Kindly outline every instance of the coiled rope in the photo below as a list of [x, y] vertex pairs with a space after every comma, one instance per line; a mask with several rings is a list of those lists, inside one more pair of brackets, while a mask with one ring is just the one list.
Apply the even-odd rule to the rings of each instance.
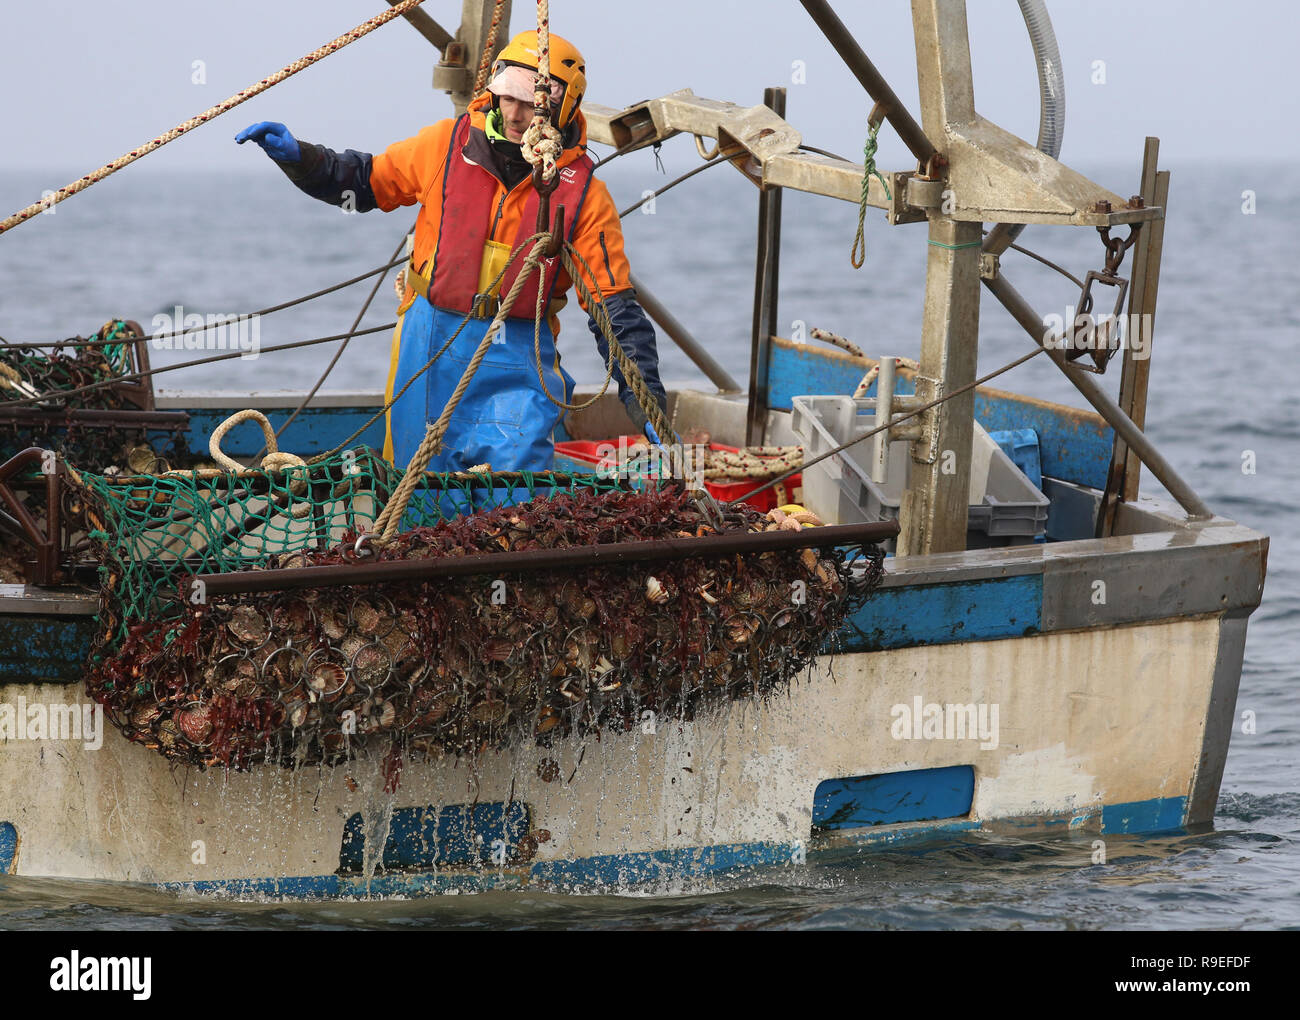
[[708, 450], [705, 454], [704, 478], [711, 481], [745, 481], [763, 479], [790, 470], [797, 471], [801, 469], [803, 460], [802, 446], [746, 447], [734, 453], [722, 450]]
[[[286, 468], [307, 466], [307, 462], [295, 454], [278, 451], [276, 436], [269, 421], [263, 413], [254, 409], [244, 409], [232, 415], [215, 428], [209, 440], [209, 454], [220, 467], [166, 471], [163, 476], [185, 476], [193, 478], [212, 478], [231, 472], [240, 477], [262, 472], [283, 472]], [[263, 431], [268, 452], [261, 459], [259, 468], [243, 466], [222, 451], [221, 443], [227, 433], [236, 426], [250, 420], [257, 422]], [[309, 501], [298, 504], [289, 513], [295, 519], [306, 517], [313, 509]], [[307, 492], [306, 481], [297, 478], [289, 488], [293, 495], [301, 497]]]
[[17, 212], [0, 222], [0, 234], [82, 191], [171, 141], [256, 96], [300, 71], [368, 34], [381, 26], [421, 4], [424, 0], [402, 0], [394, 6], [260, 81], [111, 162], [69, 184], [43, 199]]

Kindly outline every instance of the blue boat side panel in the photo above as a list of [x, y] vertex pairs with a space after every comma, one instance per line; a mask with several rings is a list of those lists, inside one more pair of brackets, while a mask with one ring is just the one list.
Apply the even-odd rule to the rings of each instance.
[[0, 825], [0, 875], [6, 875], [12, 873], [16, 860], [18, 848], [18, 836], [16, 828], [11, 822], [3, 821]]
[[1152, 833], [1179, 830], [1184, 826], [1187, 807], [1187, 797], [1158, 798], [1103, 807], [1101, 832], [1106, 833]]
[[1040, 632], [1043, 576], [1035, 574], [952, 584], [879, 588], [856, 613], [849, 617], [826, 651], [835, 653], [869, 651], [924, 645], [1018, 637]]
[[[789, 344], [773, 343], [770, 349], [768, 380], [768, 395], [769, 407], [776, 410], [791, 410], [793, 396], [808, 394], [852, 394], [866, 371], [860, 364], [837, 354], [829, 354], [817, 344]], [[910, 373], [896, 376], [895, 393], [910, 394], [915, 392]], [[877, 385], [873, 382], [865, 396], [874, 397]]]
[[83, 666], [89, 655], [96, 624], [95, 616], [60, 616], [16, 613], [0, 615], [0, 649], [8, 650], [0, 656], [0, 685], [43, 683], [73, 684], [81, 682]]
[[873, 775], [829, 779], [820, 783], [815, 791], [812, 819], [813, 829], [833, 830], [887, 824], [960, 818], [970, 814], [974, 790], [974, 771], [972, 766], [952, 766]]
[[[1113, 443], [1113, 432], [1094, 412], [1067, 407], [996, 390], [977, 390], [975, 396], [975, 417], [988, 432], [1032, 428], [1039, 436], [1042, 474], [1095, 488], [1105, 487]], [[769, 407], [778, 410], [790, 410], [795, 394], [852, 394], [864, 373], [862, 366], [837, 352], [830, 353], [813, 344], [786, 343], [772, 343], [769, 362], [768, 391]], [[896, 381], [896, 393], [913, 394], [912, 372], [901, 372]], [[875, 383], [865, 395], [875, 397]]]
[[[305, 409], [278, 440], [279, 448], [305, 457], [328, 451], [341, 444], [378, 410], [377, 407], [326, 407]], [[235, 412], [229, 408], [187, 409], [190, 416], [189, 442], [192, 452], [207, 458], [210, 437], [215, 428]], [[222, 443], [222, 450], [230, 456], [253, 456], [263, 447], [264, 439], [260, 428], [250, 422], [231, 430]], [[381, 450], [384, 442], [385, 422], [382, 416], [348, 444], [350, 448], [366, 446]], [[273, 427], [278, 428], [292, 411], [288, 408], [278, 408], [266, 412]]]
[[1098, 420], [1094, 413], [1007, 394], [990, 395], [977, 390], [975, 396], [975, 418], [989, 432], [1031, 428], [1038, 434], [1042, 474], [1074, 483], [1100, 489], [1105, 488], [1113, 446], [1113, 431]]
[[[397, 809], [392, 814], [382, 857], [382, 867], [389, 870], [489, 863], [504, 848], [506, 860], [512, 856], [518, 843], [529, 830], [531, 813], [527, 805], [517, 802], [490, 802], [470, 805], [412, 807]], [[340, 872], [357, 872], [363, 869], [365, 843], [364, 818], [359, 812], [349, 817], [345, 824], [340, 851]]]

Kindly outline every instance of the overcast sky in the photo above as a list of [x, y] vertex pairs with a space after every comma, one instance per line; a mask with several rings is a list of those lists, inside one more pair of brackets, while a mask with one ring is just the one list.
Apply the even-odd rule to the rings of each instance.
[[[4, 135], [0, 167], [85, 173], [240, 90], [385, 8], [383, 0], [118, 0], [67, 0], [57, 5], [6, 0], [0, 39], [0, 118]], [[1165, 165], [1197, 160], [1276, 161], [1296, 155], [1294, 68], [1297, 38], [1295, 5], [1285, 0], [1050, 0], [1049, 5], [1067, 74], [1066, 162], [1118, 158], [1138, 163], [1145, 134], [1160, 135]], [[588, 63], [591, 100], [617, 107], [687, 86], [708, 97], [758, 103], [765, 85], [789, 85], [788, 116], [809, 143], [858, 157], [869, 102], [796, 0], [660, 0], [653, 4], [584, 0], [552, 0], [552, 28], [581, 46]], [[300, 138], [375, 152], [451, 112], [447, 98], [429, 87], [436, 50], [399, 19], [147, 158], [143, 165], [160, 171], [200, 167], [261, 171], [259, 150], [231, 141], [238, 129], [261, 119], [284, 121]], [[1031, 142], [1037, 133], [1037, 83], [1028, 39], [1014, 0], [971, 0], [969, 13], [978, 110]], [[838, 11], [919, 120], [909, 4], [904, 0], [839, 0]], [[459, 21], [461, 0], [428, 0], [424, 8], [451, 30]], [[882, 132], [881, 166], [904, 169], [911, 163], [897, 139]], [[534, 4], [516, 0], [511, 31], [533, 28]], [[793, 62], [804, 61], [807, 84], [791, 84]], [[193, 84], [195, 61], [203, 61], [207, 84]]]

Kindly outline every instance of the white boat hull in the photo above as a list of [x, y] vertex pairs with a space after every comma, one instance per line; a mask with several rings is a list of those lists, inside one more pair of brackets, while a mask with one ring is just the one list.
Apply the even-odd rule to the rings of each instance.
[[[1133, 829], [1187, 825], [1218, 678], [1239, 665], [1244, 620], [1210, 615], [1144, 625], [821, 657], [809, 674], [766, 703], [733, 703], [686, 722], [658, 719], [652, 732], [565, 739], [549, 749], [529, 745], [467, 761], [407, 762], [396, 794], [384, 794], [380, 762], [371, 758], [338, 768], [177, 771], [155, 753], [109, 732], [98, 751], [68, 741], [8, 740], [0, 751], [0, 821], [11, 822], [19, 841], [10, 869], [15, 874], [179, 885], [232, 894], [329, 895], [537, 882], [567, 887], [651, 880], [749, 863], [798, 863], [810, 847], [856, 838], [883, 839], [941, 829], [1062, 824], [1082, 831], [1126, 831], [1125, 812], [1141, 817]], [[527, 804], [533, 832], [548, 831], [531, 862], [373, 872], [369, 867], [393, 809], [477, 803]], [[974, 767], [974, 796], [966, 816], [838, 832], [818, 842], [812, 832], [814, 793], [822, 780], [956, 766]], [[996, 731], [951, 739], [902, 726], [900, 707], [919, 699], [925, 703], [996, 706]], [[366, 866], [353, 875], [336, 876], [347, 820], [358, 813], [368, 840]], [[0, 688], [2, 703], [51, 704], [68, 700], [67, 686], [34, 685]], [[537, 766], [544, 758], [556, 761], [560, 777], [545, 783]]]

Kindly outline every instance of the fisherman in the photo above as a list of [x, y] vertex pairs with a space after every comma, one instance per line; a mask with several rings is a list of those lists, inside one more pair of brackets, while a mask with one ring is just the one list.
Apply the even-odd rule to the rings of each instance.
[[[470, 314], [468, 322], [438, 361], [394, 404], [388, 414], [384, 457], [404, 467], [425, 435], [426, 424], [438, 419], [522, 265], [526, 248], [496, 287], [490, 286], [517, 246], [536, 231], [538, 197], [520, 143], [533, 117], [534, 85], [539, 61], [536, 31], [517, 34], [496, 58], [487, 88], [458, 120], [445, 119], [376, 155], [350, 150], [341, 153], [294, 138], [283, 124], [263, 121], [239, 132], [236, 142], [255, 141], [306, 195], [359, 212], [422, 204], [392, 345], [386, 396], [388, 401], [435, 355]], [[555, 430], [563, 413], [545, 394], [539, 375], [555, 398], [570, 402], [574, 380], [561, 368], [555, 342], [570, 280], [557, 257], [544, 260], [547, 315], [540, 331], [540, 366], [533, 347], [538, 274], [528, 280], [453, 414], [439, 455], [430, 462], [429, 470], [456, 471], [487, 463], [495, 470], [545, 470], [552, 466]], [[662, 409], [667, 405], [659, 376], [655, 334], [632, 288], [619, 217], [606, 185], [594, 178], [581, 102], [586, 88], [585, 61], [573, 44], [551, 34], [551, 116], [562, 137], [551, 210], [565, 206], [567, 237], [597, 277], [586, 282], [595, 297], [597, 284], [615, 334]], [[621, 400], [639, 432], [648, 419], [615, 364], [614, 373]], [[590, 306], [579, 297], [602, 360], [609, 353]]]

